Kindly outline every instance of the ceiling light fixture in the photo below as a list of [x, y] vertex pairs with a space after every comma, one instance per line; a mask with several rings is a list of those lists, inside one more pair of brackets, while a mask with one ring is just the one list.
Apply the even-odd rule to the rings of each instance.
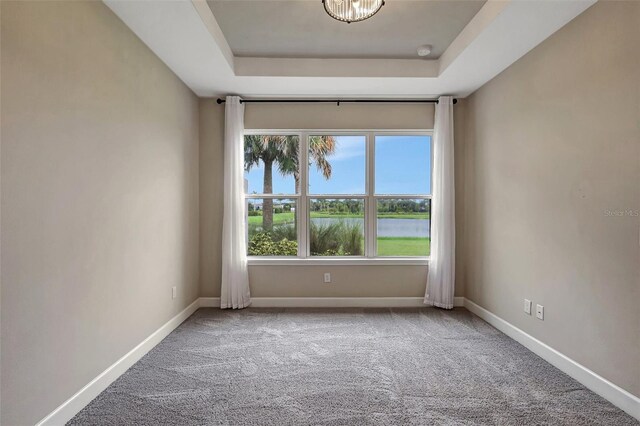
[[385, 3], [384, 0], [322, 0], [326, 12], [333, 18], [340, 21], [348, 23], [362, 21], [371, 17], [379, 11]]
[[426, 57], [427, 56], [431, 53], [432, 49], [432, 46], [430, 45], [423, 45], [418, 48], [417, 51], [418, 56], [422, 57]]

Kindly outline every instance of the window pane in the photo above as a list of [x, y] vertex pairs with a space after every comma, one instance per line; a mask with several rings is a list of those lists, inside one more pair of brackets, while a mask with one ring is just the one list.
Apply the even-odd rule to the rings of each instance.
[[377, 256], [428, 256], [430, 252], [430, 200], [420, 199], [378, 199], [377, 204]]
[[352, 199], [311, 199], [310, 204], [310, 215], [309, 238], [310, 252], [312, 256], [364, 256], [364, 200]]
[[309, 194], [365, 194], [366, 149], [366, 136], [309, 136]]
[[417, 136], [406, 135], [402, 136], [375, 136], [375, 194], [407, 194], [426, 195], [431, 194], [431, 137], [426, 135]]
[[291, 199], [260, 199], [247, 199], [248, 229], [248, 255], [255, 256], [297, 256], [298, 242], [296, 220], [296, 201]]
[[259, 135], [245, 135], [244, 149], [245, 169], [245, 194], [295, 194], [299, 185], [299, 136]]

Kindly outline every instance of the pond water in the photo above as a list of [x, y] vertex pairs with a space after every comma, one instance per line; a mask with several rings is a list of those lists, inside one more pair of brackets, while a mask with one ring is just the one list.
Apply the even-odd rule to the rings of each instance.
[[[378, 219], [377, 231], [378, 237], [430, 237], [430, 219], [407, 219], [385, 218]], [[351, 224], [357, 223], [364, 227], [364, 219], [360, 218], [312, 218], [313, 222], [319, 225], [328, 225], [328, 224], [342, 221]]]

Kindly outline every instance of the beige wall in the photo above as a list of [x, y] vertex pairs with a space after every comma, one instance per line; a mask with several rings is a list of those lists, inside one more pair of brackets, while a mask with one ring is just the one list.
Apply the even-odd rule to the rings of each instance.
[[199, 103], [200, 119], [200, 166], [199, 171], [200, 177], [200, 292], [202, 297], [220, 297], [221, 280], [223, 196], [224, 132], [224, 105], [218, 105], [214, 99], [200, 99]]
[[245, 129], [400, 129], [433, 129], [434, 105], [429, 103], [419, 104], [395, 104], [385, 103], [379, 104], [345, 103], [340, 105], [324, 103], [303, 104], [297, 103], [247, 103], [245, 109]]
[[[257, 297], [424, 297], [427, 268], [420, 266], [254, 266], [250, 266], [250, 283], [252, 295]], [[430, 104], [343, 104], [338, 107], [333, 104], [246, 104], [245, 115], [245, 128], [250, 129], [429, 129], [433, 127], [434, 106]], [[212, 297], [220, 295], [221, 257], [220, 250], [222, 223], [224, 106], [217, 105], [213, 99], [201, 99], [200, 104], [201, 162], [200, 167], [201, 195], [201, 294]], [[328, 285], [322, 282], [323, 272], [332, 272], [332, 284]], [[463, 296], [464, 284], [461, 280], [456, 289], [456, 296]], [[456, 149], [456, 155], [462, 155], [464, 147], [461, 143]], [[461, 217], [464, 198], [460, 197], [458, 208]], [[462, 185], [463, 168], [457, 172], [457, 178]], [[464, 235], [461, 223], [459, 237]]]
[[[1, 265], [2, 297], [1, 316], [2, 424], [12, 425], [36, 423], [198, 297], [198, 100], [188, 88], [101, 2], [1, 2], [2, 121], [1, 198], [2, 208]], [[172, 301], [171, 286], [178, 286], [178, 298]]]
[[[640, 24], [640, 1], [599, 2], [467, 99], [466, 139], [465, 226], [466, 297], [634, 394], [640, 396], [640, 249], [639, 245], [640, 175]], [[524, 297], [546, 306], [544, 322], [523, 313]], [[632, 211], [620, 216], [608, 216], [606, 211]]]

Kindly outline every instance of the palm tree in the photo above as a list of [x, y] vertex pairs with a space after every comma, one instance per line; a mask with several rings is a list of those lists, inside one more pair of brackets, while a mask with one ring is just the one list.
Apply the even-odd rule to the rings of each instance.
[[[293, 144], [287, 142], [290, 136], [256, 135], [250, 135], [245, 137], [244, 151], [245, 165], [245, 170], [248, 171], [253, 167], [259, 165], [261, 160], [264, 164], [263, 193], [267, 194], [271, 194], [273, 190], [272, 173], [274, 162], [279, 165], [279, 160], [292, 154], [283, 152]], [[268, 231], [272, 229], [273, 223], [273, 199], [264, 199], [262, 208], [263, 226], [263, 230]]]
[[[291, 174], [295, 180], [295, 192], [300, 193], [299, 140], [297, 136], [257, 135], [246, 135], [244, 147], [245, 171], [251, 170], [254, 166], [258, 166], [261, 160], [264, 166], [263, 194], [271, 194], [273, 190], [272, 176], [274, 163], [276, 164], [280, 173], [284, 176]], [[309, 155], [325, 178], [329, 179], [331, 175], [331, 165], [326, 158], [335, 152], [336, 142], [334, 136], [310, 136], [309, 141]], [[266, 231], [271, 230], [273, 226], [273, 199], [263, 199], [263, 221], [262, 228]]]
[[[310, 136], [309, 141], [309, 158], [316, 164], [317, 170], [321, 172], [325, 179], [330, 179], [332, 171], [331, 165], [327, 158], [335, 152], [336, 144], [336, 139], [332, 136]], [[289, 153], [279, 160], [280, 168], [283, 175], [292, 174], [295, 180], [295, 192], [299, 194], [300, 188], [299, 164], [298, 143], [297, 138], [293, 137], [286, 141], [287, 147], [284, 152]]]

